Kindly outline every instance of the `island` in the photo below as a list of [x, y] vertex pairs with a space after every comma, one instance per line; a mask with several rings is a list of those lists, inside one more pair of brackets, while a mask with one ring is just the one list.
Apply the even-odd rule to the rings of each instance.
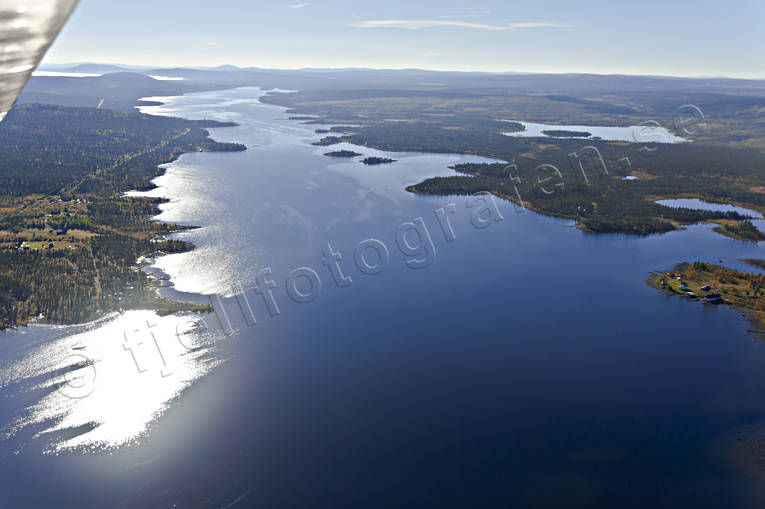
[[366, 165], [376, 165], [391, 164], [397, 161], [389, 158], [379, 157], [369, 157], [362, 160], [362, 163]]
[[344, 150], [334, 151], [325, 153], [324, 155], [329, 157], [344, 158], [352, 158], [357, 157], [363, 155], [354, 151]]
[[165, 300], [158, 297], [156, 278], [146, 273], [136, 260], [192, 250], [194, 245], [169, 238], [170, 234], [188, 228], [177, 225], [154, 222], [149, 219], [159, 214], [163, 200], [156, 198], [124, 198], [124, 193], [131, 190], [153, 188], [152, 179], [164, 173], [160, 166], [188, 152], [247, 150], [243, 144], [214, 142], [206, 129], [236, 125], [211, 121], [196, 121], [92, 108], [33, 105], [20, 105], [11, 111], [0, 125], [0, 250], [0, 330], [26, 324], [42, 317], [47, 323], [64, 324], [83, 323], [120, 309], [150, 309], [161, 313], [212, 311], [211, 306]]
[[[753, 326], [753, 332], [765, 335], [765, 274], [743, 272], [721, 266], [703, 262], [686, 263], [677, 264], [672, 270], [652, 274], [648, 281], [651, 286], [667, 294], [679, 296], [713, 305], [728, 305], [742, 312]], [[750, 264], [765, 268], [765, 260], [746, 260]]]
[[545, 130], [541, 132], [547, 136], [561, 138], [588, 138], [592, 136], [592, 134], [588, 132], [583, 132], [563, 130]]

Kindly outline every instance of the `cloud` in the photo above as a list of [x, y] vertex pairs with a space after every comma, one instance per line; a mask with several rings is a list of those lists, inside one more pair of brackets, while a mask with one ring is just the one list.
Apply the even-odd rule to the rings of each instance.
[[299, 9], [310, 5], [310, 3], [299, 3], [297, 4], [289, 5], [288, 7], [291, 9]]
[[370, 20], [351, 24], [351, 26], [362, 28], [393, 28], [414, 30], [426, 28], [441, 27], [454, 27], [494, 31], [504, 31], [528, 28], [567, 28], [571, 25], [549, 22], [530, 22], [510, 23], [503, 25], [493, 25], [460, 21], [453, 21], [441, 19], [435, 20]]

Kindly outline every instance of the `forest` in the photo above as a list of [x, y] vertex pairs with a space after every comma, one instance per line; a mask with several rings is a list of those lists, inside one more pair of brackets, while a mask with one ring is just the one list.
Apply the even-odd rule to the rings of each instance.
[[740, 240], [757, 242], [765, 240], [765, 235], [758, 230], [752, 223], [751, 221], [742, 221], [730, 224], [724, 224], [720, 227], [716, 227], [715, 230], [724, 235]]
[[[672, 231], [689, 224], [711, 221], [720, 223], [726, 234], [738, 239], [752, 234], [746, 223], [734, 224], [749, 219], [740, 215], [664, 207], [654, 202], [663, 198], [700, 198], [711, 202], [735, 204], [765, 213], [765, 101], [760, 90], [732, 91], [728, 93], [661, 91], [592, 92], [585, 98], [570, 95], [466, 90], [351, 91], [310, 91], [293, 94], [270, 94], [262, 100], [288, 107], [290, 113], [305, 115], [308, 123], [354, 125], [353, 129], [325, 137], [315, 144], [327, 146], [346, 142], [392, 152], [409, 151], [471, 154], [496, 159], [496, 164], [456, 165], [454, 176], [432, 178], [408, 188], [410, 192], [434, 195], [469, 194], [485, 190], [542, 213], [576, 220], [582, 229], [596, 233], [621, 233], [644, 235]], [[572, 125], [636, 126], [651, 121], [689, 139], [683, 143], [614, 142], [597, 139], [580, 139], [567, 131], [550, 131], [561, 138], [506, 137], [505, 132], [522, 129], [522, 124], [510, 120]], [[677, 107], [693, 103], [704, 116], [690, 136], [676, 130]]]
[[155, 309], [175, 306], [155, 298], [150, 279], [135, 263], [142, 256], [185, 251], [193, 247], [186, 243], [165, 238], [181, 228], [177, 226], [149, 221], [159, 212], [160, 199], [121, 197], [126, 190], [151, 188], [150, 180], [162, 173], [159, 165], [169, 162], [186, 152], [246, 150], [244, 145], [213, 142], [205, 128], [230, 126], [235, 124], [207, 121], [194, 121], [104, 110], [55, 106], [21, 105], [14, 109], [0, 126], [0, 217], [0, 329], [23, 324], [40, 315], [53, 323], [81, 323], [107, 311], [145, 307]]
[[[739, 271], [718, 265], [698, 261], [693, 263], [679, 263], [672, 271], [655, 273], [648, 281], [652, 286], [671, 295], [679, 295], [692, 300], [700, 299], [730, 305], [744, 312], [760, 333], [765, 332], [765, 274]], [[744, 260], [762, 268], [765, 264], [764, 260]]]

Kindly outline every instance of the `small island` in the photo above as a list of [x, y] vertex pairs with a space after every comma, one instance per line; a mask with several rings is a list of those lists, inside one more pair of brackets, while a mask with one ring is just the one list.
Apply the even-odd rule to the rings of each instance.
[[363, 155], [354, 151], [344, 150], [339, 151], [334, 151], [325, 153], [324, 155], [329, 157], [342, 158], [353, 158]]
[[391, 164], [397, 161], [389, 158], [369, 157], [362, 160], [362, 163], [366, 165], [374, 165]]
[[[680, 263], [671, 271], [652, 274], [648, 282], [651, 286], [671, 295], [683, 296], [689, 299], [717, 305], [730, 305], [743, 313], [754, 327], [753, 332], [765, 334], [765, 274], [743, 272], [703, 262]], [[746, 262], [759, 267], [765, 267], [765, 260], [745, 260]]]
[[547, 136], [561, 138], [588, 138], [592, 136], [592, 134], [588, 132], [573, 131], [563, 130], [545, 130], [541, 132]]

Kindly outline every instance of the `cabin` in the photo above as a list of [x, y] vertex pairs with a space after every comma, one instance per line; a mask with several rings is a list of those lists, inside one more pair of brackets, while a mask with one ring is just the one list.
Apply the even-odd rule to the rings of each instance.
[[709, 292], [711, 289], [711, 287], [707, 285], [708, 286], [702, 286], [700, 290], [704, 292]]
[[720, 294], [710, 294], [712, 295], [707, 295], [705, 299], [707, 303], [714, 304], [723, 304], [724, 302]]

